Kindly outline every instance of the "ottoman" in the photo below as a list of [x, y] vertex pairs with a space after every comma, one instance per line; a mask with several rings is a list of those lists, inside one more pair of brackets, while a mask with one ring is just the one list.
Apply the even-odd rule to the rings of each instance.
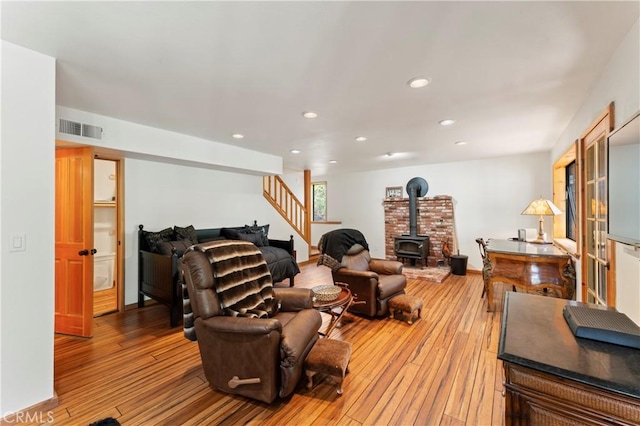
[[342, 383], [345, 376], [348, 371], [348, 365], [352, 351], [352, 345], [348, 342], [323, 338], [317, 341], [309, 353], [305, 361], [305, 369], [308, 380], [307, 389], [313, 388], [313, 376], [318, 373], [326, 374], [332, 377], [338, 385], [337, 393], [342, 396], [343, 390]]
[[414, 313], [417, 311], [417, 319], [419, 319], [421, 315], [421, 311], [423, 307], [423, 300], [418, 297], [406, 294], [402, 294], [391, 299], [388, 303], [390, 315], [390, 318], [394, 318], [395, 311], [399, 311], [408, 316], [408, 324], [412, 325]]

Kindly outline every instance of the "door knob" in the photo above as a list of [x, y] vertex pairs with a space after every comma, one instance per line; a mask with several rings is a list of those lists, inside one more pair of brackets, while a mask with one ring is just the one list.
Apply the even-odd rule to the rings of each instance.
[[79, 256], [87, 256], [89, 253], [90, 252], [86, 249], [82, 249], [84, 250], [80, 250], [78, 253]]
[[90, 254], [93, 255], [98, 252], [97, 251], [94, 247], [92, 250], [91, 248]]

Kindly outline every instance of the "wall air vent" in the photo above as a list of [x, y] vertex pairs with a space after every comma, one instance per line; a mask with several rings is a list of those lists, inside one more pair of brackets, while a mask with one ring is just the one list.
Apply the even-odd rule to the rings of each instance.
[[82, 134], [81, 127], [82, 129], [82, 124], [78, 122], [74, 122], [64, 119], [60, 119], [59, 124], [59, 132], [74, 135], [81, 136]]
[[103, 130], [101, 127], [96, 126], [78, 122], [70, 121], [71, 120], [59, 119], [59, 132], [63, 133], [95, 139], [102, 140]]

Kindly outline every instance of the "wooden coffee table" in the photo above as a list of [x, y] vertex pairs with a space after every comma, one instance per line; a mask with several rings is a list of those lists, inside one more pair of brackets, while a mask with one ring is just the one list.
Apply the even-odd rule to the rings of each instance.
[[315, 301], [313, 307], [321, 312], [327, 313], [332, 317], [328, 328], [325, 333], [318, 333], [324, 336], [328, 337], [334, 329], [348, 309], [354, 302], [354, 297], [349, 289], [346, 285], [339, 285], [342, 289], [340, 294], [335, 300], [329, 301]]

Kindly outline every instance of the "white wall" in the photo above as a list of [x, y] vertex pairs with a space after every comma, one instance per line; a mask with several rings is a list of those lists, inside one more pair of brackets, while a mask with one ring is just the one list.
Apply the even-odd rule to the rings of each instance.
[[[257, 220], [259, 224], [270, 224], [269, 238], [288, 240], [292, 232], [291, 227], [277, 213], [262, 195], [262, 178], [258, 176], [220, 171], [159, 162], [126, 158], [125, 163], [125, 219], [125, 305], [137, 302], [138, 252], [137, 231], [140, 224], [144, 225], [144, 230], [157, 231], [167, 227], [192, 225], [196, 228], [214, 228], [226, 226], [241, 226]], [[294, 234], [295, 246], [299, 254], [302, 247], [306, 252], [306, 246], [298, 235]]]
[[[125, 157], [124, 189], [125, 265], [125, 305], [137, 302], [138, 255], [137, 232], [140, 223], [148, 230], [158, 231], [166, 227], [194, 225], [197, 229], [250, 224], [256, 219], [260, 224], [270, 224], [269, 238], [288, 240], [293, 233], [299, 261], [307, 260], [308, 256], [306, 244], [265, 200], [262, 194], [262, 176], [266, 174], [278, 174], [282, 172], [282, 161], [280, 157], [236, 147], [74, 109], [58, 106], [56, 110], [56, 117], [103, 127], [104, 135], [102, 142], [57, 132], [57, 138], [66, 141], [91, 145], [98, 151]], [[291, 178], [295, 190], [297, 176], [293, 174]]]
[[197, 166], [209, 167], [258, 175], [277, 174], [282, 173], [282, 158], [272, 155], [250, 150], [244, 148], [202, 139], [191, 136], [91, 113], [60, 106], [56, 110], [56, 117], [102, 127], [104, 132], [102, 140], [81, 137], [57, 132], [56, 137], [65, 141], [76, 142], [122, 153], [127, 156]]
[[[342, 221], [342, 227], [358, 229], [364, 234], [373, 257], [384, 257], [384, 212], [382, 204], [387, 186], [405, 186], [412, 177], [423, 177], [429, 183], [429, 190], [426, 196], [449, 195], [453, 197], [457, 244], [461, 254], [469, 255], [468, 268], [482, 270], [482, 263], [475, 239], [479, 237], [490, 238], [500, 238], [517, 237], [517, 228], [534, 228], [538, 225], [535, 217], [520, 215], [530, 202], [541, 195], [551, 198], [551, 173], [548, 166], [549, 154], [545, 152], [472, 161], [447, 163], [327, 176], [314, 177], [314, 180], [327, 180], [328, 212], [330, 219]], [[547, 221], [545, 230], [551, 231], [551, 222]]]
[[[640, 19], [632, 28], [624, 40], [612, 55], [598, 80], [591, 90], [588, 96], [552, 150], [551, 165], [555, 162], [570, 145], [577, 139], [606, 107], [610, 102], [614, 102], [615, 127], [624, 122], [640, 109]], [[637, 251], [629, 250], [628, 246], [616, 243], [616, 306], [620, 311], [625, 313], [638, 324], [640, 324], [640, 256]], [[575, 268], [580, 269], [580, 260]]]
[[[2, 115], [0, 169], [1, 220], [0, 225], [0, 262], [2, 266], [0, 278], [0, 401], [0, 417], [53, 397], [54, 263], [54, 193], [55, 59], [3, 41], [1, 47], [2, 66], [1, 93]], [[14, 235], [26, 235], [26, 251], [9, 252], [9, 243]]]

